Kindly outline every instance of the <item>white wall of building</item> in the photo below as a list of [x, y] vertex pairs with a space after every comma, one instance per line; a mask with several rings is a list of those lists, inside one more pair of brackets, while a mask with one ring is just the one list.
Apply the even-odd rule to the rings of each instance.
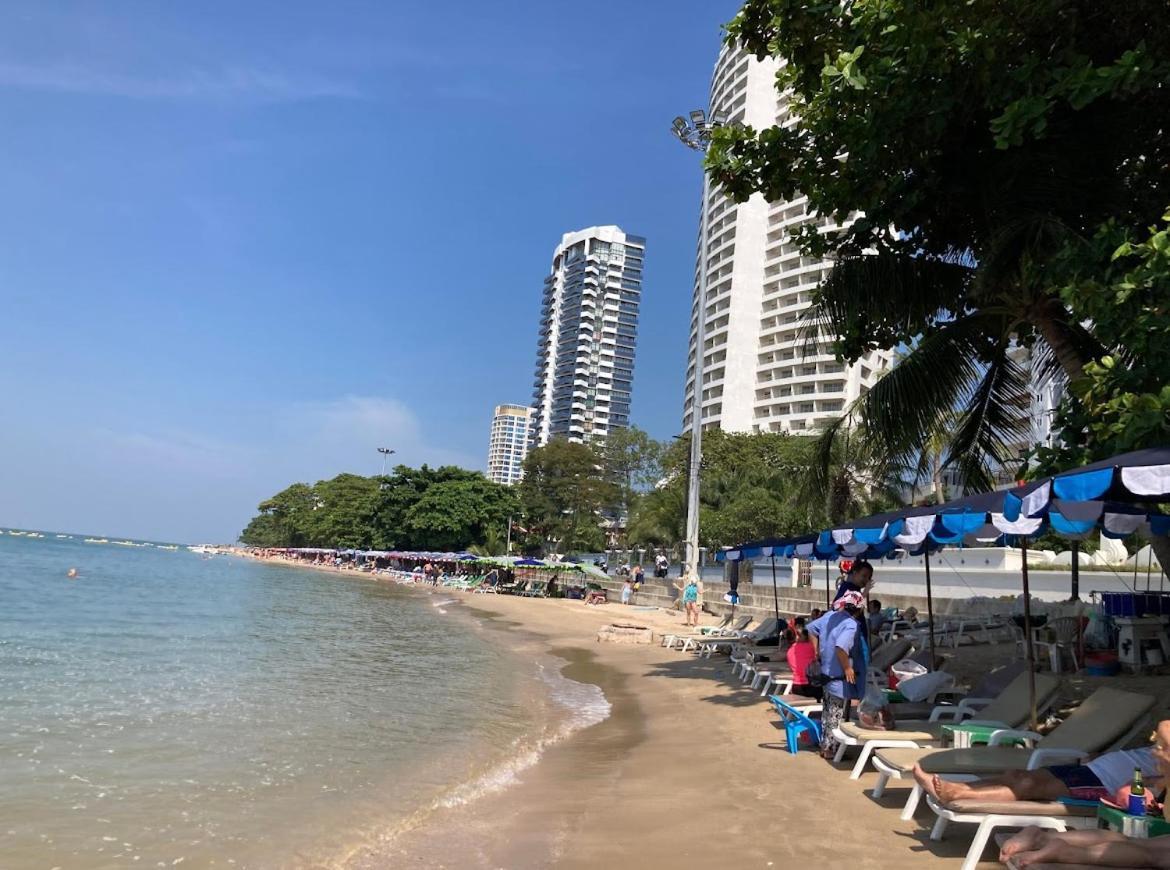
[[523, 476], [523, 463], [526, 456], [531, 436], [530, 429], [532, 409], [526, 406], [506, 404], [495, 406], [490, 432], [487, 478], [498, 483], [509, 485], [519, 482]]
[[[810, 432], [834, 418], [876, 380], [889, 363], [890, 354], [875, 353], [849, 368], [838, 363], [825, 340], [806, 345], [800, 331], [813, 291], [831, 267], [831, 262], [800, 255], [789, 233], [817, 216], [808, 214], [806, 198], [768, 204], [759, 193], [739, 205], [714, 190], [701, 211], [708, 231], [703, 408], [703, 427], [742, 432]], [[780, 64], [770, 57], [760, 61], [739, 50], [724, 46], [716, 63], [710, 94], [710, 111], [724, 111], [730, 123], [740, 122], [760, 129], [797, 122], [789, 113], [787, 96], [777, 93], [774, 82]], [[683, 422], [689, 429], [694, 389], [695, 338], [698, 321], [700, 252], [697, 256]]]

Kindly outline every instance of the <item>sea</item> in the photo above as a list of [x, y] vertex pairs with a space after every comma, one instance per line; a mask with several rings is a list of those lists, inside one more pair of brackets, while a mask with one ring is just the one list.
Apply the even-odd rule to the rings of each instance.
[[598, 687], [563, 678], [558, 661], [516, 627], [478, 617], [455, 595], [404, 588], [367, 575], [343, 574], [151, 546], [87, 543], [83, 535], [31, 537], [0, 531], [0, 868], [89, 870], [148, 867], [337, 868], [378, 866], [378, 854], [391, 852], [395, 839], [479, 801], [507, 800], [507, 788], [540, 758], [543, 749], [606, 717], [610, 708]]

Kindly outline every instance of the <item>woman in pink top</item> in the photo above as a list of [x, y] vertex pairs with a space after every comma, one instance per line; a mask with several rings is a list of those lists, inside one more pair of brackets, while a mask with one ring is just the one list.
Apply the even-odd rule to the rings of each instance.
[[822, 695], [822, 689], [809, 684], [806, 675], [808, 665], [817, 657], [807, 630], [800, 627], [795, 642], [790, 645], [787, 651], [786, 658], [792, 672], [792, 694], [800, 695], [820, 699]]

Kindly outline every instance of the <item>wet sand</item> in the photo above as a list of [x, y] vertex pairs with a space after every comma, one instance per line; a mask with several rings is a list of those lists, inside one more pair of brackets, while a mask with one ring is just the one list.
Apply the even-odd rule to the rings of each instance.
[[546, 639], [550, 652], [568, 661], [564, 675], [601, 686], [612, 705], [611, 717], [548, 749], [538, 764], [520, 774], [519, 782], [496, 794], [435, 817], [362, 863], [362, 868], [595, 868], [842, 866], [871, 869], [958, 866], [970, 840], [960, 834], [940, 844], [928, 843], [922, 823], [901, 822], [897, 815], [907, 791], [893, 787], [879, 803], [867, 796], [874, 774], [854, 782], [809, 751], [791, 756], [767, 704], [757, 694], [727, 680], [727, 658], [707, 660], [654, 646], [596, 643], [597, 627], [617, 620], [661, 627], [681, 625], [680, 616], [660, 611], [641, 611], [612, 604], [592, 609], [579, 601], [461, 595], [464, 604], [504, 629]]

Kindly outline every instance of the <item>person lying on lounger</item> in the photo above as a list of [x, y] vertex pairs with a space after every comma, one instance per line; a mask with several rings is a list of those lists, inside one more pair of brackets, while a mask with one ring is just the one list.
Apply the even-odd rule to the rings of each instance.
[[1004, 862], [1014, 858], [1015, 865], [1021, 868], [1039, 864], [1073, 864], [1079, 866], [1134, 868], [1170, 868], [1170, 837], [1158, 837], [1146, 839], [1129, 838], [1118, 832], [1107, 830], [1081, 830], [1058, 832], [1033, 826], [1025, 829], [1007, 840], [1001, 851], [1000, 860]]
[[[1005, 862], [1012, 858], [1019, 868], [1044, 863], [1089, 865], [1107, 867], [1152, 868], [1170, 868], [1170, 836], [1145, 839], [1126, 838], [1122, 833], [1104, 830], [1058, 831], [1029, 827], [1007, 840], [1002, 849], [1000, 859]], [[1162, 720], [1154, 733], [1152, 751], [1158, 774], [1164, 782], [1170, 775], [1170, 720]]]
[[[919, 764], [914, 767], [914, 777], [926, 792], [944, 803], [966, 800], [979, 800], [995, 802], [1030, 801], [1050, 801], [1066, 798], [1093, 800], [1103, 798], [1116, 799], [1120, 791], [1131, 782], [1134, 768], [1141, 769], [1146, 783], [1161, 778], [1152, 747], [1105, 753], [1083, 764], [1055, 765], [1034, 770], [1011, 770], [993, 777], [971, 781], [953, 781], [925, 772]], [[1170, 728], [1170, 719], [1159, 726]], [[1155, 782], [1155, 788], [1162, 787]]]

